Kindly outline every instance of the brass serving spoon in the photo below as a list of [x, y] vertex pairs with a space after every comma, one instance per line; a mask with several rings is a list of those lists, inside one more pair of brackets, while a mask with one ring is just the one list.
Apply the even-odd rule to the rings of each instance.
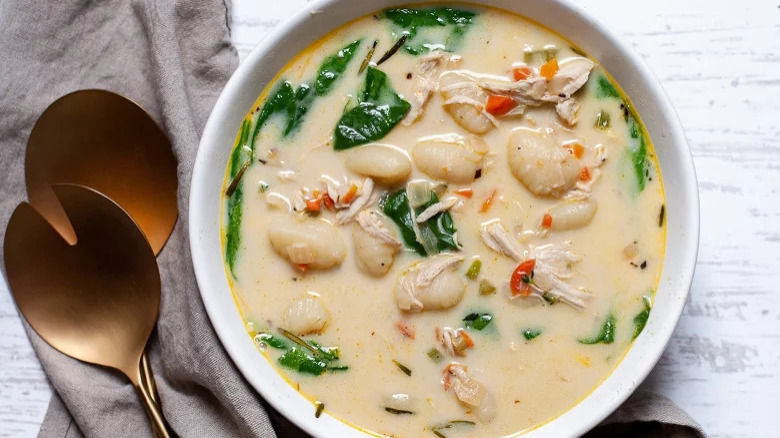
[[[68, 243], [75, 243], [76, 236], [68, 218], [51, 188], [52, 184], [73, 183], [92, 188], [106, 195], [121, 206], [140, 227], [156, 255], [162, 249], [170, 234], [177, 219], [177, 184], [176, 161], [167, 137], [143, 108], [127, 98], [105, 90], [80, 90], [61, 97], [46, 109], [35, 124], [28, 141], [25, 160], [25, 175], [29, 202]], [[143, 382], [155, 402], [159, 403], [150, 365], [145, 354], [141, 362]]]
[[14, 210], [7, 227], [4, 248], [6, 271], [11, 291], [19, 308], [34, 330], [51, 346], [63, 353], [83, 361], [117, 369], [130, 379], [149, 415], [156, 434], [162, 438], [172, 437], [161, 411], [142, 384], [140, 361], [157, 317], [160, 297], [160, 278], [154, 253], [147, 240], [134, 221], [119, 205], [95, 190], [80, 185], [54, 185], [53, 191], [69, 220], [76, 242], [70, 245], [31, 204], [23, 203]]

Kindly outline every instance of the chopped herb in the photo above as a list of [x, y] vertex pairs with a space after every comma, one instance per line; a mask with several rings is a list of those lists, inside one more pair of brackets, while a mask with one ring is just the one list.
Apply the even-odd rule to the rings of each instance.
[[597, 85], [596, 96], [599, 98], [620, 98], [620, 94], [610, 80], [603, 75], [599, 75], [597, 79]]
[[609, 128], [611, 119], [610, 115], [606, 111], [602, 110], [597, 113], [595, 124], [594, 126], [598, 129], [605, 130]]
[[496, 288], [490, 281], [486, 279], [482, 279], [480, 282], [479, 287], [479, 291], [480, 295], [490, 295], [496, 292]]
[[482, 264], [481, 260], [477, 259], [472, 262], [467, 271], [465, 275], [471, 280], [476, 280], [479, 275], [481, 268]]
[[542, 333], [542, 330], [538, 329], [527, 329], [522, 332], [524, 338], [529, 341], [532, 340], [537, 337]]
[[385, 411], [397, 415], [404, 415], [404, 414], [409, 415], [413, 415], [416, 413], [415, 412], [407, 410], [397, 409], [390, 407], [384, 407]]
[[480, 331], [486, 328], [490, 323], [494, 319], [492, 315], [488, 313], [478, 314], [480, 313], [471, 313], [463, 319], [466, 328], [472, 328], [476, 330]]
[[393, 46], [381, 57], [377, 63], [377, 65], [380, 65], [392, 56], [402, 47], [404, 43], [407, 39], [409, 35], [408, 33], [403, 33]]
[[363, 61], [359, 69], [358, 74], [362, 73], [369, 64], [373, 55], [378, 44], [378, 40], [374, 40], [372, 46]]
[[393, 359], [392, 362], [403, 372], [408, 376], [412, 376], [412, 371], [406, 366], [397, 361], [398, 360]]
[[269, 333], [260, 333], [255, 337], [260, 341], [273, 348], [281, 350], [286, 350], [288, 347], [287, 343], [283, 340], [274, 336]]
[[[413, 55], [419, 55], [441, 47], [446, 51], [450, 52], [456, 49], [468, 28], [474, 22], [475, 12], [447, 7], [433, 7], [431, 8], [402, 8], [386, 9], [379, 16], [390, 21], [395, 25], [394, 35], [404, 34], [408, 36], [403, 47], [406, 52]], [[426, 29], [443, 29], [449, 30], [447, 37], [432, 40]]]
[[664, 223], [665, 217], [665, 206], [666, 205], [662, 204], [659, 215], [659, 222], [658, 220], [659, 227], [662, 227]]
[[349, 370], [349, 366], [344, 365], [342, 366], [330, 366], [326, 369], [329, 371], [334, 372], [347, 371]]
[[442, 359], [442, 355], [440, 351], [436, 348], [432, 348], [427, 352], [427, 356], [436, 363], [440, 362]]
[[616, 320], [613, 314], [610, 313], [603, 324], [599, 333], [595, 337], [591, 338], [579, 339], [579, 343], [590, 345], [599, 343], [603, 343], [610, 344], [614, 342], [614, 338], [616, 326]]
[[548, 304], [552, 305], [556, 304], [561, 300], [549, 292], [544, 292], [543, 294], [542, 292], [542, 297]]
[[344, 112], [335, 129], [334, 136], [334, 150], [342, 150], [361, 145], [384, 137], [404, 117], [411, 107], [409, 103], [396, 93], [385, 73], [373, 67], [368, 67], [363, 91], [360, 96], [358, 105]]
[[323, 403], [319, 401], [315, 401], [316, 410], [315, 411], [315, 418], [319, 418], [325, 407], [324, 403]]
[[314, 84], [315, 91], [318, 96], [322, 96], [328, 93], [333, 85], [345, 71], [348, 65], [354, 56], [362, 40], [357, 40], [350, 43], [325, 59], [320, 66]]
[[443, 429], [448, 429], [459, 426], [474, 426], [477, 424], [471, 421], [465, 420], [454, 420], [446, 423], [431, 427], [432, 432], [438, 437], [443, 438], [448, 438], [440, 431]]
[[[407, 246], [413, 249], [422, 256], [429, 255], [424, 247], [417, 241], [414, 229], [414, 224], [405, 187], [390, 195], [386, 200], [383, 207], [383, 212], [394, 221], [401, 231], [402, 237]], [[456, 240], [456, 230], [451, 214], [445, 211], [437, 214], [422, 224], [417, 224], [420, 233], [431, 233], [436, 245], [436, 249], [440, 251], [451, 249], [455, 250], [460, 249]], [[440, 201], [435, 193], [431, 191], [431, 199], [425, 204], [416, 209], [416, 214], [420, 213], [430, 206]]]
[[649, 318], [650, 313], [651, 309], [651, 302], [649, 296], [644, 296], [643, 301], [644, 307], [642, 311], [637, 314], [633, 320], [635, 328], [632, 338], [632, 340], [637, 338], [644, 328]]

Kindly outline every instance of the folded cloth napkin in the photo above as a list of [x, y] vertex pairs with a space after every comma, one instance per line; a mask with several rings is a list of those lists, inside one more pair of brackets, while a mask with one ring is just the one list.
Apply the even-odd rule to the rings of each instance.
[[[194, 277], [187, 237], [189, 182], [200, 133], [217, 96], [239, 61], [230, 41], [229, 0], [59, 0], [4, 0], [0, 5], [0, 215], [0, 233], [17, 204], [25, 200], [23, 164], [26, 141], [38, 115], [58, 97], [82, 88], [103, 88], [123, 94], [146, 107], [171, 139], [178, 161], [180, 220], [159, 258], [163, 290], [159, 321], [148, 349], [166, 417], [174, 430], [182, 437], [285, 437], [306, 436], [270, 409], [241, 376], [219, 342], [207, 318]], [[26, 325], [27, 333], [55, 391], [39, 437], [152, 437], [147, 418], [131, 385], [121, 375], [71, 359], [52, 349]], [[651, 394], [638, 393], [606, 422], [587, 436], [649, 436], [704, 437], [696, 423], [665, 398]]]

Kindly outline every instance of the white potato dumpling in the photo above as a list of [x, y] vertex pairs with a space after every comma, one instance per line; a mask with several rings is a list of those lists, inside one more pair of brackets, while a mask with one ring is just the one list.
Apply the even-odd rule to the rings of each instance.
[[402, 182], [407, 179], [411, 171], [411, 161], [406, 152], [392, 145], [378, 144], [371, 144], [355, 148], [346, 153], [345, 165], [349, 170], [363, 176], [368, 176], [378, 183], [385, 185], [394, 185]]
[[526, 128], [519, 128], [512, 131], [507, 145], [508, 163], [512, 174], [529, 190], [537, 196], [560, 197], [573, 187], [577, 182], [581, 169], [577, 159], [549, 135], [545, 135], [542, 131]]
[[310, 295], [303, 298], [293, 300], [285, 310], [282, 319], [284, 324], [284, 328], [297, 335], [301, 336], [309, 334], [320, 333], [325, 327], [329, 318], [329, 313], [319, 297]]
[[487, 93], [470, 77], [456, 71], [442, 73], [439, 79], [439, 88], [444, 100], [443, 107], [461, 127], [474, 134], [482, 134], [486, 133], [494, 128], [494, 123], [484, 109], [484, 105], [488, 97]]
[[297, 221], [292, 219], [277, 221], [270, 226], [268, 234], [271, 245], [277, 254], [294, 264], [314, 269], [328, 269], [340, 265], [346, 254], [346, 246], [339, 230], [323, 220], [313, 220]]
[[363, 271], [373, 276], [380, 277], [384, 275], [389, 271], [393, 264], [395, 255], [398, 250], [397, 246], [389, 244], [378, 239], [358, 225], [353, 225], [353, 239], [355, 247], [356, 261], [359, 268]]
[[439, 310], [448, 309], [458, 304], [463, 298], [466, 286], [466, 283], [462, 275], [455, 271], [446, 271], [437, 276], [428, 287], [420, 289], [417, 298], [423, 305], [426, 310]]
[[484, 167], [484, 158], [489, 150], [488, 146], [482, 139], [473, 136], [468, 138], [455, 134], [447, 134], [421, 138], [412, 150], [412, 156], [415, 164], [419, 170], [432, 178], [458, 184], [472, 183], [476, 178], [478, 171]]
[[576, 201], [566, 201], [555, 206], [549, 210], [552, 221], [550, 228], [555, 231], [564, 231], [582, 228], [590, 223], [595, 215], [597, 210], [597, 202], [592, 199], [587, 199]]

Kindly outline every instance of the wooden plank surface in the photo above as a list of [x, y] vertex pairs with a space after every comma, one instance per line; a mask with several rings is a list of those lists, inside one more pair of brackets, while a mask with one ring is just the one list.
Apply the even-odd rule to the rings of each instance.
[[[703, 0], [659, 0], [652, 2], [601, 0], [582, 0], [581, 4], [634, 47], [646, 60], [671, 97], [684, 126], [693, 151], [701, 198], [701, 241], [698, 266], [690, 299], [667, 351], [643, 387], [669, 396], [702, 424], [711, 436], [724, 438], [777, 436], [780, 416], [776, 411], [780, 401], [780, 5], [777, 0], [750, 0], [739, 2]], [[4, 281], [0, 285], [0, 437], [29, 437], [38, 431], [51, 391], [25, 335]], [[300, 9], [306, 0], [233, 0], [233, 41], [242, 58], [277, 24]]]

